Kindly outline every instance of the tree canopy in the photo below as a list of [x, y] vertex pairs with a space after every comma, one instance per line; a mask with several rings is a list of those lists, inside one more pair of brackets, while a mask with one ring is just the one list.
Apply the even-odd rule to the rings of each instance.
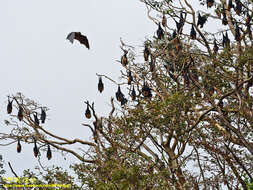
[[[154, 23], [154, 35], [149, 38], [145, 38], [142, 47], [142, 54], [134, 47], [121, 40], [122, 55], [119, 62], [124, 70], [120, 73], [125, 82], [120, 83], [103, 74], [99, 74], [98, 91], [103, 93], [105, 79], [119, 87], [111, 99], [111, 111], [107, 117], [102, 117], [97, 114], [95, 104], [85, 100], [86, 111], [84, 115], [91, 121], [81, 124], [91, 131], [93, 140], [64, 138], [52, 133], [44, 127], [40, 120], [46, 121], [47, 108], [39, 104], [19, 93], [9, 97], [7, 112], [11, 115], [11, 120], [6, 120], [6, 124], [12, 126], [14, 130], [9, 134], [1, 133], [1, 139], [13, 139], [20, 146], [24, 143], [34, 143], [34, 156], [41, 156], [40, 151], [46, 151], [49, 160], [52, 156], [51, 149], [66, 152], [75, 156], [79, 161], [71, 166], [73, 175], [58, 167], [48, 168], [46, 173], [41, 173], [40, 183], [69, 182], [76, 189], [150, 189], [244, 189], [253, 188], [253, 97], [252, 93], [253, 79], [253, 50], [252, 31], [253, 2], [248, 0], [201, 0], [197, 1], [181, 0], [177, 1], [169, 0], [158, 1], [150, 0], [140, 0], [146, 5], [148, 18]], [[27, 169], [23, 176], [34, 176], [39, 178], [39, 174]], [[76, 151], [70, 148], [74, 144], [78, 144], [84, 151]], [[122, 89], [127, 89], [128, 94], [123, 94]]]

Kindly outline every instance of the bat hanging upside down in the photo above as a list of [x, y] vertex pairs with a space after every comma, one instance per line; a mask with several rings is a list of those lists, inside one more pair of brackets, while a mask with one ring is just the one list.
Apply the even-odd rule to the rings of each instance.
[[82, 44], [85, 45], [88, 49], [90, 48], [89, 43], [87, 37], [81, 34], [81, 32], [70, 32], [72, 33], [68, 34], [67, 38], [65, 39], [68, 39], [72, 44], [75, 38], [77, 40]]

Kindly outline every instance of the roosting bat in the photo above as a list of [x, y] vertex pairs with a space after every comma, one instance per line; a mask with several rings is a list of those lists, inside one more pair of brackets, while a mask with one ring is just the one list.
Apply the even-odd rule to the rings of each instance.
[[11, 114], [12, 110], [12, 104], [13, 100], [10, 101], [8, 96], [8, 100], [7, 111], [8, 114]]
[[194, 28], [194, 26], [193, 24], [191, 30], [190, 35], [191, 39], [194, 39], [192, 40], [196, 39], [196, 32]]
[[149, 49], [147, 45], [145, 45], [144, 54], [144, 60], [147, 61], [148, 61], [148, 56], [149, 58], [150, 53]]
[[19, 105], [18, 118], [20, 121], [23, 119], [23, 108], [20, 106]]
[[131, 85], [132, 80], [133, 82], [133, 78], [130, 70], [128, 73], [128, 85]]
[[34, 122], [38, 127], [39, 125], [39, 120], [37, 116], [37, 113], [35, 113], [36, 114], [33, 114], [34, 118]]
[[207, 0], [207, 8], [211, 8], [213, 6], [214, 2], [214, 0]]
[[161, 27], [160, 22], [158, 26], [157, 35], [158, 39], [160, 39], [161, 40], [164, 36], [164, 31]]
[[216, 39], [214, 39], [214, 43], [213, 50], [215, 54], [218, 52], [219, 48], [216, 42]]
[[200, 24], [200, 28], [203, 28], [203, 26], [206, 22], [207, 20], [207, 16], [205, 15], [201, 16], [199, 12], [198, 16], [198, 20], [197, 25], [198, 27]]
[[47, 156], [48, 160], [50, 160], [52, 157], [52, 153], [50, 147], [50, 145], [48, 143]]
[[102, 77], [101, 76], [99, 77], [98, 90], [101, 94], [104, 89], [104, 85], [102, 81]]
[[131, 94], [131, 97], [133, 101], [136, 99], [136, 94], [134, 86], [133, 87]]
[[75, 38], [77, 40], [82, 44], [85, 45], [88, 49], [90, 48], [89, 43], [87, 37], [81, 34], [81, 32], [70, 32], [72, 33], [68, 34], [67, 38], [65, 39], [68, 39], [72, 44]]
[[44, 111], [41, 107], [41, 118], [40, 118], [43, 124], [44, 123], [45, 123], [46, 118], [46, 114], [45, 109]]
[[17, 152], [20, 153], [22, 148], [21, 147], [20, 140], [18, 138], [17, 148]]
[[39, 153], [39, 151], [37, 147], [36, 140], [34, 138], [34, 149], [33, 147], [34, 156], [37, 157]]
[[86, 118], [90, 119], [91, 117], [91, 111], [90, 111], [88, 103], [87, 102], [87, 107], [85, 113]]

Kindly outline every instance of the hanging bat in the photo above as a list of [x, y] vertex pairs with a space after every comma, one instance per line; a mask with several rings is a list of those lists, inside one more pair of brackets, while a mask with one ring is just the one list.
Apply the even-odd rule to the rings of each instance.
[[163, 15], [162, 22], [162, 26], [165, 27], [167, 26], [167, 20], [165, 16], [166, 15]]
[[157, 35], [158, 39], [160, 39], [161, 40], [164, 36], [164, 31], [161, 27], [160, 23], [159, 23], [157, 31]]
[[8, 114], [11, 114], [12, 110], [12, 104], [13, 100], [10, 101], [8, 96], [8, 100], [7, 111]]
[[69, 33], [66, 39], [68, 39], [72, 44], [74, 41], [74, 39], [78, 40], [80, 43], [86, 46], [86, 48], [90, 49], [89, 43], [87, 37], [81, 34], [81, 32], [73, 32]]
[[34, 156], [37, 157], [39, 153], [39, 151], [37, 147], [36, 140], [34, 138], [34, 149], [33, 147]]
[[232, 2], [232, 0], [229, 0], [228, 5], [228, 11], [232, 10], [230, 9], [233, 8], [234, 8], [234, 6]]
[[193, 24], [191, 30], [190, 35], [191, 39], [194, 39], [192, 40], [196, 39], [196, 32], [194, 28], [194, 26]]
[[177, 34], [175, 30], [173, 30], [172, 37], [172, 39], [176, 38]]
[[33, 113], [34, 119], [34, 123], [39, 126], [39, 120], [37, 116], [37, 113], [35, 113], [34, 115]]
[[46, 117], [46, 113], [41, 107], [41, 117], [40, 118], [42, 123], [45, 123]]
[[144, 54], [144, 60], [147, 61], [148, 61], [148, 56], [149, 58], [150, 53], [149, 49], [147, 45], [145, 45]]
[[18, 118], [21, 122], [23, 118], [23, 108], [20, 106], [19, 105]]
[[223, 25], [227, 25], [228, 24], [228, 20], [227, 19], [226, 14], [223, 14], [222, 23]]
[[207, 4], [207, 8], [211, 8], [213, 6], [214, 2], [214, 0], [206, 0]]
[[89, 119], [91, 118], [91, 112], [89, 108], [88, 104], [87, 102], [87, 107], [85, 113], [86, 118]]
[[120, 103], [121, 101], [121, 106], [125, 105], [127, 102], [127, 100], [124, 96], [122, 99], [121, 97]]
[[20, 153], [22, 148], [20, 142], [19, 138], [17, 144], [17, 153]]
[[151, 89], [147, 86], [145, 82], [144, 81], [143, 89], [142, 87], [142, 92], [144, 97], [152, 97]]
[[207, 20], [207, 16], [205, 15], [201, 16], [199, 12], [198, 16], [198, 20], [197, 25], [198, 27], [200, 24], [200, 28], [203, 28], [203, 26], [206, 22]]
[[134, 86], [133, 87], [131, 94], [131, 97], [133, 101], [136, 99], [136, 94]]
[[177, 31], [178, 33], [182, 33], [180, 32], [181, 30], [182, 26], [180, 22], [178, 22], [175, 20]]
[[104, 89], [104, 85], [102, 81], [102, 77], [100, 75], [98, 85], [98, 90], [101, 94]]
[[150, 70], [150, 72], [153, 72], [155, 68], [155, 64], [151, 59], [151, 62], [149, 62]]
[[47, 156], [47, 157], [49, 161], [52, 157], [52, 154], [51, 149], [49, 144], [48, 143]]
[[122, 92], [121, 91], [120, 86], [118, 86], [118, 90], [115, 95], [116, 95], [116, 97], [117, 101], [121, 102], [121, 100], [124, 96]]
[[249, 15], [249, 11], [247, 11], [246, 24], [246, 26], [249, 26], [250, 24], [250, 22], [252, 18], [253, 17]]
[[121, 63], [124, 67], [125, 66], [128, 64], [127, 53], [126, 51], [123, 56], [121, 58]]
[[214, 39], [214, 45], [213, 50], [215, 54], [218, 52], [219, 48], [216, 42], [216, 39]]
[[223, 47], [230, 48], [230, 40], [228, 36], [228, 34], [226, 31], [226, 35], [223, 35]]
[[184, 20], [182, 12], [180, 14], [180, 18], [178, 23], [175, 19], [177, 30], [177, 32], [180, 33], [182, 32], [182, 29], [184, 24]]
[[241, 33], [240, 35], [240, 30], [237, 24], [236, 23], [235, 34], [235, 39], [236, 41], [240, 41]]
[[131, 85], [132, 80], [133, 82], [133, 78], [130, 70], [128, 73], [128, 85]]
[[242, 10], [242, 2], [241, 4], [240, 0], [236, 0], [236, 5], [234, 9], [237, 15], [240, 15]]

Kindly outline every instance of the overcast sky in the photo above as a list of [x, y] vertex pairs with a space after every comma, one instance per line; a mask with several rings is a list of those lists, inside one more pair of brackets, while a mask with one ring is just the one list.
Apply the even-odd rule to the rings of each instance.
[[[105, 90], [101, 95], [97, 90], [98, 79], [96, 73], [104, 74], [110, 76], [117, 81], [122, 67], [116, 60], [120, 59], [123, 51], [119, 48], [120, 42], [120, 37], [129, 44], [135, 46], [141, 46], [146, 37], [152, 36], [157, 28], [147, 17], [146, 8], [141, 2], [134, 0], [111, 0], [107, 1], [95, 0], [88, 1], [80, 0], [45, 0], [41, 1], [25, 0], [9, 0], [0, 2], [0, 21], [1, 25], [0, 46], [0, 79], [1, 83], [0, 104], [0, 132], [6, 132], [7, 127], [3, 121], [9, 117], [6, 113], [7, 95], [19, 92], [43, 105], [51, 109], [48, 113], [49, 119], [44, 127], [57, 134], [70, 138], [78, 137], [89, 140], [89, 131], [80, 124], [87, 121], [84, 117], [85, 106], [83, 100], [95, 101], [95, 108], [99, 114], [106, 115], [110, 109], [110, 97], [115, 95], [117, 87], [108, 80], [104, 80]], [[33, 146], [23, 145], [22, 153], [16, 154], [16, 145], [5, 147], [0, 147], [0, 152], [6, 162], [10, 161], [17, 173], [21, 174], [23, 170], [38, 164], [32, 153]], [[90, 51], [76, 41], [72, 44], [66, 40], [67, 34], [73, 31], [79, 31], [88, 37], [90, 44]], [[66, 165], [77, 160], [70, 156], [65, 162], [60, 157], [55, 158], [53, 153], [53, 159], [48, 163]], [[47, 164], [44, 151], [42, 158], [42, 164]], [[13, 176], [7, 166], [8, 175]]]

